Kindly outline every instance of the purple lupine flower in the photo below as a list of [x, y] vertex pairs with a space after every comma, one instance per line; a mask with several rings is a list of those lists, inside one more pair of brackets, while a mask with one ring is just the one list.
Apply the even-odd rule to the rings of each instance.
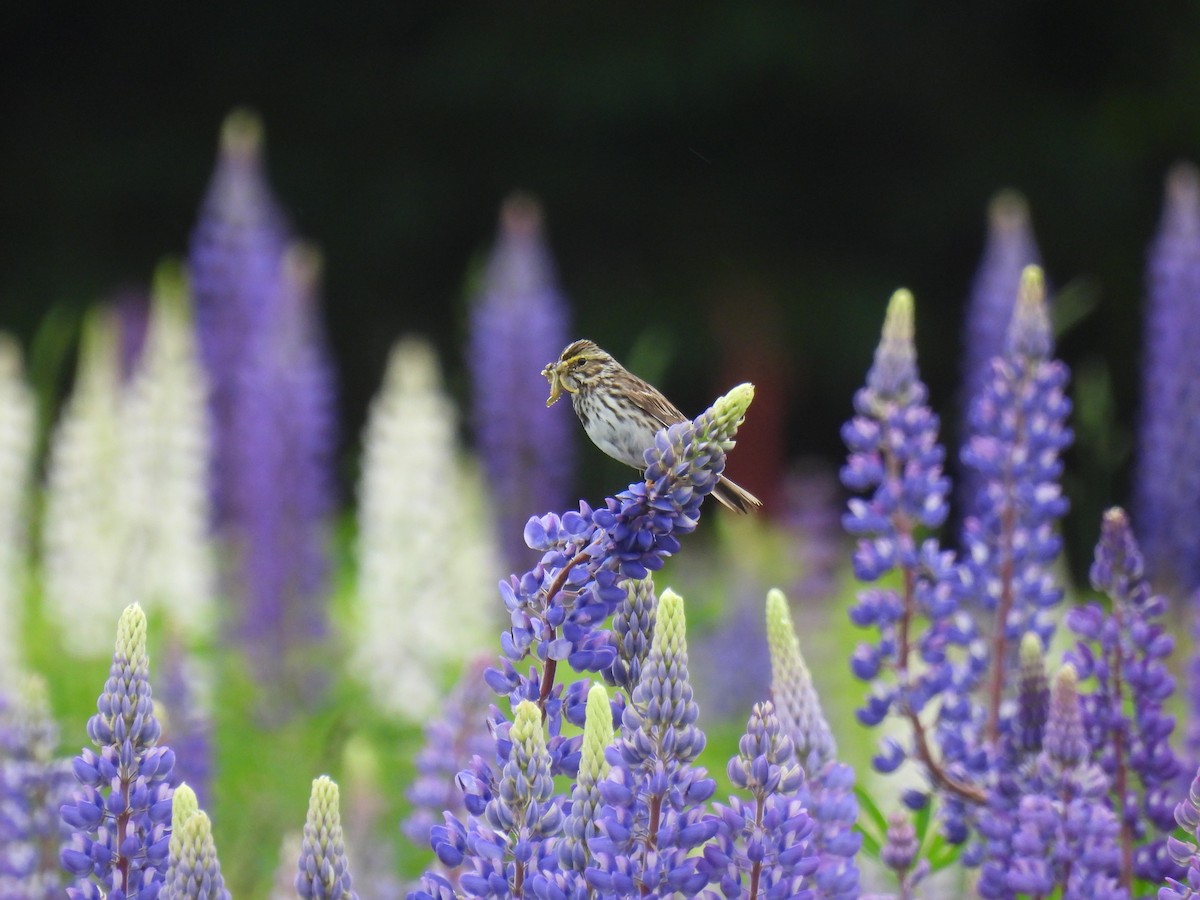
[[1114, 786], [1112, 803], [1119, 818], [1124, 882], [1128, 886], [1132, 875], [1155, 882], [1182, 874], [1166, 854], [1165, 837], [1175, 829], [1174, 811], [1170, 802], [1182, 768], [1169, 743], [1175, 720], [1163, 710], [1175, 686], [1166, 664], [1175, 642], [1162, 623], [1168, 605], [1164, 596], [1153, 594], [1144, 573], [1143, 559], [1126, 514], [1119, 507], [1106, 511], [1091, 573], [1091, 585], [1111, 600], [1108, 614], [1096, 602], [1070, 610], [1066, 622], [1080, 640], [1069, 659], [1082, 679], [1095, 678], [1096, 688], [1082, 699], [1090, 749]]
[[1198, 771], [1189, 788], [1187, 796], [1176, 805], [1174, 812], [1176, 824], [1186, 832], [1189, 838], [1182, 840], [1170, 836], [1167, 842], [1169, 855], [1185, 872], [1186, 884], [1179, 878], [1168, 876], [1158, 894], [1159, 900], [1183, 900], [1200, 897], [1200, 850], [1196, 844], [1200, 839], [1200, 771]]
[[542, 231], [542, 213], [535, 199], [516, 194], [504, 202], [500, 218], [500, 233], [485, 271], [483, 288], [471, 312], [470, 366], [473, 378], [473, 416], [477, 447], [491, 488], [502, 551], [512, 568], [524, 570], [532, 556], [518, 538], [524, 522], [539, 510], [560, 508], [565, 504], [572, 474], [574, 424], [570, 410], [561, 405], [547, 409], [545, 380], [538, 374], [548, 360], [555, 359], [569, 339], [567, 305], [558, 288], [551, 258]]
[[1200, 583], [1200, 437], [1200, 360], [1194, 351], [1200, 337], [1200, 174], [1194, 166], [1178, 163], [1167, 176], [1164, 206], [1157, 233], [1148, 252], [1142, 385], [1134, 485], [1134, 513], [1149, 573], [1165, 590], [1191, 593]]
[[174, 790], [171, 837], [169, 843], [169, 859], [165, 883], [160, 894], [160, 900], [230, 900], [230, 892], [226, 889], [216, 852], [209, 817], [198, 808], [195, 794], [186, 783], [182, 783]]
[[854, 793], [855, 777], [853, 769], [837, 760], [837, 748], [800, 649], [787, 601], [781, 591], [774, 589], [768, 592], [766, 607], [767, 636], [772, 670], [771, 693], [783, 731], [793, 742], [797, 760], [808, 776], [798, 790], [799, 798], [815, 822], [815, 830], [810, 839], [814, 851], [819, 855], [819, 865], [811, 881], [818, 898], [854, 898], [859, 894], [859, 874], [855, 859], [861, 844], [861, 835], [854, 830], [858, 814], [858, 804]]
[[791, 556], [796, 566], [796, 578], [787, 596], [802, 607], [827, 601], [834, 595], [845, 549], [845, 539], [840, 522], [840, 489], [835, 471], [822, 464], [808, 463], [797, 467], [786, 476], [783, 489], [785, 509], [780, 521], [792, 539]]
[[52, 716], [45, 681], [36, 676], [27, 676], [18, 681], [11, 699], [0, 694], [0, 897], [16, 900], [49, 900], [63, 896], [63, 873], [57, 862], [64, 839], [65, 829], [57, 813], [60, 805], [70, 799], [73, 782], [69, 762], [57, 758], [58, 728]]
[[254, 344], [263, 332], [271, 329], [279, 265], [291, 237], [287, 221], [269, 186], [264, 169], [262, 123], [254, 113], [239, 109], [228, 116], [222, 126], [217, 162], [191, 236], [189, 252], [189, 272], [195, 303], [199, 342], [210, 383], [210, 404], [214, 432], [213, 487], [218, 522], [230, 517], [236, 485], [230, 476], [241, 437], [234, 426], [235, 412], [240, 402], [242, 373], [256, 351]]
[[[441, 862], [451, 868], [466, 864], [458, 880], [467, 897], [525, 897], [526, 881], [539, 872], [555, 869], [554, 839], [563, 831], [563, 809], [554, 798], [554, 784], [539, 707], [531, 701], [522, 701], [516, 708], [508, 737], [512, 746], [495, 791], [480, 815], [471, 816], [465, 826], [447, 814], [445, 827], [434, 827], [430, 839]], [[410, 895], [420, 899], [443, 896], [451, 887], [449, 880], [427, 872], [423, 880], [423, 890]]]
[[163, 655], [161, 688], [159, 700], [163, 708], [163, 741], [176, 748], [175, 765], [172, 775], [175, 786], [185, 781], [194, 792], [207, 799], [212, 798], [211, 786], [213, 762], [212, 730], [213, 726], [203, 693], [198, 670], [200, 662], [186, 650], [176, 634], [167, 639]]
[[704, 733], [695, 725], [698, 713], [689, 681], [683, 598], [669, 589], [661, 594], [651, 650], [644, 663], [640, 679], [623, 714], [620, 737], [606, 754], [612, 769], [607, 779], [598, 785], [604, 804], [599, 817], [599, 834], [588, 842], [593, 861], [586, 871], [587, 882], [603, 897], [662, 896], [676, 892], [693, 897], [709, 883], [709, 875], [693, 852], [716, 834], [718, 821], [703, 817], [703, 805], [715, 792], [715, 782], [693, 763], [705, 745]]
[[806, 773], [795, 757], [793, 741], [782, 727], [770, 700], [755, 704], [746, 731], [739, 743], [739, 754], [730, 760], [727, 771], [732, 785], [751, 794], [752, 804], [732, 795], [728, 806], [714, 804], [715, 837], [704, 848], [704, 867], [711, 883], [720, 885], [720, 892], [709, 891], [704, 895], [712, 898], [737, 896], [805, 898], [814, 896], [809, 877], [817, 871], [819, 860], [811, 840], [815, 825], [801, 795]]
[[917, 856], [920, 848], [917, 833], [908, 814], [902, 811], [898, 811], [889, 815], [885, 840], [880, 852], [880, 859], [896, 876], [900, 887], [899, 900], [912, 900], [916, 895], [914, 891], [916, 887], [930, 872], [930, 862], [925, 859], [918, 860]]
[[1022, 638], [1019, 650], [1019, 664], [1017, 694], [1017, 708], [1006, 736], [1006, 743], [1009, 757], [1008, 765], [1015, 768], [1041, 750], [1045, 726], [1049, 713], [1049, 683], [1045, 669], [1044, 650], [1040, 639], [1034, 632], [1026, 632]]
[[[983, 802], [983, 791], [973, 780], [981, 763], [970, 754], [969, 733], [978, 717], [976, 703], [968, 696], [986, 668], [986, 656], [972, 621], [959, 610], [964, 587], [960, 565], [926, 530], [938, 528], [947, 519], [949, 482], [943, 473], [944, 450], [938, 439], [939, 420], [927, 404], [927, 389], [918, 376], [913, 335], [913, 297], [903, 289], [893, 295], [866, 388], [855, 394], [856, 415], [841, 431], [851, 454], [840, 478], [851, 491], [871, 493], [867, 499], [852, 498], [842, 524], [858, 541], [853, 560], [856, 577], [863, 582], [875, 582], [896, 571], [902, 576], [900, 588], [875, 587], [862, 590], [850, 614], [855, 625], [879, 629], [878, 644], [860, 644], [850, 660], [855, 675], [873, 686], [858, 716], [863, 725], [875, 726], [891, 713], [907, 719], [914, 738], [911, 751], [889, 737], [873, 763], [879, 771], [892, 772], [910, 752], [923, 767], [934, 788], [946, 794], [945, 808], [955, 812], [954, 801]], [[941, 754], [936, 754], [930, 738], [934, 723], [921, 716], [931, 704], [938, 708], [937, 723]], [[961, 822], [947, 821], [950, 838], [958, 843], [967, 837]]]
[[1007, 677], [1023, 634], [1032, 630], [1046, 645], [1054, 628], [1046, 611], [1063, 597], [1049, 570], [1062, 548], [1055, 526], [1069, 506], [1059, 486], [1062, 470], [1061, 454], [1073, 439], [1065, 422], [1072, 406], [1064, 393], [1068, 372], [1064, 364], [1051, 358], [1053, 342], [1041, 271], [1032, 265], [1024, 271], [1004, 355], [993, 359], [988, 379], [972, 403], [968, 441], [961, 452], [964, 467], [978, 476], [980, 491], [963, 526], [963, 544], [970, 573], [971, 599], [994, 616], [983, 741], [994, 747], [1006, 725], [1001, 708]]
[[624, 585], [626, 596], [613, 615], [613, 639], [617, 655], [604, 674], [605, 680], [630, 694], [640, 679], [642, 665], [651, 645], [655, 624], [658, 602], [652, 577], [640, 579], [626, 578]]
[[[1029, 208], [1025, 198], [1015, 191], [1001, 191], [991, 200], [988, 210], [988, 231], [983, 255], [973, 281], [966, 309], [961, 394], [962, 422], [965, 427], [969, 420], [970, 406], [983, 391], [991, 376], [991, 361], [1005, 352], [1008, 331], [1023, 271], [1026, 266], [1040, 264], [1040, 256], [1030, 222]], [[956, 493], [966, 513], [974, 512], [974, 503], [980, 490], [979, 476], [972, 472], [964, 472]]]
[[251, 356], [240, 369], [230, 423], [239, 441], [230, 451], [227, 475], [231, 485], [225, 534], [232, 547], [241, 595], [239, 632], [265, 681], [277, 687], [284, 675], [306, 679], [313, 675], [304, 664], [305, 650], [321, 640], [327, 631], [325, 600], [329, 566], [328, 521], [334, 505], [331, 476], [335, 433], [332, 369], [321, 338], [317, 304], [318, 263], [312, 251], [297, 246], [285, 253], [271, 300], [272, 319], [253, 339]]
[[73, 763], [74, 774], [79, 784], [72, 801], [60, 808], [63, 820], [74, 832], [61, 857], [64, 868], [77, 880], [67, 893], [72, 900], [120, 900], [156, 897], [163, 883], [168, 852], [174, 754], [170, 748], [159, 744], [160, 727], [153, 710], [146, 645], [146, 618], [139, 605], [133, 603], [121, 614], [109, 676], [97, 704], [98, 712], [88, 721], [88, 734], [99, 753], [85, 747]]
[[[611, 633], [601, 626], [625, 599], [624, 579], [644, 577], [680, 548], [679, 537], [696, 529], [703, 499], [710, 493], [724, 465], [725, 455], [753, 397], [753, 386], [744, 384], [734, 388], [694, 421], [685, 421], [658, 432], [654, 448], [647, 449], [645, 478], [595, 509], [581, 502], [579, 511], [530, 519], [525, 528], [526, 542], [544, 555], [531, 571], [500, 584], [512, 625], [500, 638], [504, 655], [499, 669], [490, 669], [485, 678], [494, 691], [508, 696], [513, 707], [523, 699], [535, 699], [546, 715], [555, 774], [573, 774], [578, 761], [578, 738], [564, 738], [560, 733], [563, 714], [580, 726], [584, 707], [582, 694], [567, 694], [555, 680], [556, 665], [564, 661], [578, 672], [610, 670], [617, 656]], [[545, 661], [544, 671], [535, 666], [522, 676], [513, 664], [532, 656]], [[497, 734], [501, 760], [505, 754], [503, 734]]]
[[987, 843], [978, 886], [980, 897], [1007, 898], [1019, 894], [1046, 896], [1061, 890], [1063, 898], [1121, 900], [1130, 894], [1119, 882], [1121, 857], [1118, 845], [1118, 821], [1105, 802], [1111, 783], [1100, 767], [1091, 762], [1074, 668], [1068, 663], [1055, 676], [1042, 748], [1031, 771], [1009, 774], [1003, 789], [990, 790], [987, 814], [980, 816], [979, 828]]
[[352, 879], [346, 857], [340, 815], [338, 786], [326, 775], [313, 780], [295, 883], [296, 893], [305, 900], [357, 900], [358, 896], [352, 886]]
[[461, 817], [465, 812], [461, 792], [456, 786], [455, 779], [458, 772], [467, 766], [474, 755], [487, 759], [495, 759], [495, 742], [487, 727], [487, 713], [492, 694], [481, 677], [488, 663], [482, 658], [467, 666], [449, 698], [444, 702], [442, 717], [430, 720], [425, 727], [425, 743], [415, 762], [416, 772], [407, 794], [413, 808], [401, 831], [416, 845], [427, 846], [430, 831], [441, 819], [444, 810]]

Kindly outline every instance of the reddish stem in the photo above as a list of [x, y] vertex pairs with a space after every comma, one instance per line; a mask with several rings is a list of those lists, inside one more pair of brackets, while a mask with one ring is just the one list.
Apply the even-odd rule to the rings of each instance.
[[[1119, 726], [1113, 736], [1115, 767], [1114, 788], [1121, 825], [1121, 847], [1122, 857], [1121, 884], [1132, 897], [1133, 863], [1133, 834], [1126, 808], [1128, 781], [1124, 727]], [[1119, 640], [1117, 646], [1112, 650], [1108, 665], [1113, 677], [1114, 708], [1119, 711], [1123, 709], [1122, 655]], [[1123, 633], [1121, 602], [1117, 599], [1112, 606], [1118, 634]]]
[[[539, 691], [538, 706], [544, 723], [546, 717], [546, 705], [555, 682], [557, 664], [557, 660], [547, 659], [544, 667], [542, 680]], [[589, 558], [589, 554], [585, 551], [580, 551], [563, 566], [547, 590], [545, 603], [548, 607], [553, 599], [563, 588], [570, 572], [575, 565]], [[557, 629], [551, 629], [551, 641], [557, 635]]]
[[998, 600], [994, 624], [991, 669], [989, 676], [987, 720], [985, 730], [985, 742], [995, 745], [999, 738], [1000, 712], [1007, 658], [1007, 621], [1014, 602], [1013, 582], [1015, 573], [1012, 549], [1013, 533], [1015, 526], [1015, 507], [1010, 502], [1005, 508], [1001, 518], [1000, 549], [1002, 556], [1000, 571], [1001, 592]]

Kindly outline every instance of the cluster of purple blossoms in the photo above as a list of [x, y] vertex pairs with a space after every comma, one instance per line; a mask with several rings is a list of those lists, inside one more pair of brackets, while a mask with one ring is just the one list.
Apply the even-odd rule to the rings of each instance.
[[986, 898], [1012, 898], [1023, 895], [1039, 897], [1060, 893], [1065, 900], [1127, 900], [1130, 892], [1119, 882], [1121, 855], [1118, 843], [1119, 822], [1105, 801], [1110, 788], [1108, 776], [1091, 760], [1074, 668], [1066, 664], [1055, 677], [1042, 747], [1030, 771], [1008, 774], [989, 793], [986, 815], [979, 816], [978, 828], [987, 846], [978, 884], [979, 895]]
[[209, 817], [199, 809], [196, 795], [186, 783], [182, 783], [175, 789], [172, 801], [172, 821], [168, 865], [164, 884], [158, 900], [231, 900], [230, 892], [226, 889], [216, 852]]
[[[849, 615], [857, 627], [878, 629], [878, 642], [859, 644], [850, 661], [855, 675], [873, 686], [857, 717], [866, 726], [878, 725], [891, 713], [905, 718], [912, 728], [913, 746], [909, 749], [888, 738], [873, 764], [882, 772], [892, 772], [910, 753], [923, 765], [935, 788], [978, 803], [984, 796], [963, 766], [968, 751], [962, 729], [975, 719], [975, 703], [967, 696], [985, 671], [986, 657], [972, 620], [959, 610], [965, 587], [956, 559], [929, 532], [942, 526], [948, 513], [949, 480], [943, 475], [944, 449], [938, 438], [939, 420], [927, 404], [927, 389], [918, 377], [913, 332], [913, 297], [904, 289], [893, 294], [867, 386], [854, 396], [856, 415], [841, 431], [851, 454], [840, 475], [846, 488], [870, 496], [851, 499], [842, 525], [858, 540], [852, 563], [858, 580], [870, 583], [899, 572], [900, 586], [863, 589]], [[938, 722], [944, 743], [940, 757], [929, 739], [933, 724], [923, 715], [933, 700], [940, 700]], [[953, 837], [965, 839], [965, 828]]]
[[1105, 514], [1091, 572], [1092, 586], [1110, 599], [1108, 612], [1095, 602], [1070, 610], [1066, 623], [1080, 640], [1074, 652], [1067, 656], [1082, 680], [1094, 678], [1096, 687], [1083, 698], [1085, 728], [1093, 759], [1099, 763], [1113, 786], [1111, 802], [1119, 820], [1124, 882], [1129, 885], [1131, 875], [1154, 882], [1182, 874], [1167, 855], [1165, 837], [1175, 829], [1173, 802], [1182, 768], [1169, 742], [1176, 721], [1165, 713], [1164, 706], [1175, 688], [1166, 663], [1175, 642], [1162, 623], [1167, 609], [1166, 597], [1153, 593], [1144, 573], [1143, 559], [1125, 511], [1115, 507]]
[[739, 747], [739, 754], [730, 760], [727, 770], [732, 785], [750, 794], [754, 803], [748, 804], [734, 795], [727, 806], [714, 803], [714, 812], [720, 824], [715, 839], [704, 847], [704, 859], [710, 882], [720, 886], [720, 894], [710, 892], [712, 897], [757, 896], [774, 900], [812, 896], [805, 888], [805, 878], [816, 872], [819, 862], [811, 838], [816, 824], [800, 796], [806, 773], [796, 758], [793, 741], [783, 729], [770, 700], [755, 705]]
[[68, 761], [57, 758], [58, 729], [51, 715], [46, 684], [42, 679], [30, 676], [19, 681], [12, 696], [0, 695], [0, 896], [17, 900], [50, 900], [63, 895], [62, 871], [57, 864], [65, 830], [58, 814], [58, 807], [69, 799], [74, 781]]
[[279, 684], [289, 649], [319, 641], [326, 629], [322, 600], [328, 568], [327, 521], [333, 507], [332, 456], [336, 438], [333, 375], [320, 324], [317, 291], [318, 265], [313, 251], [293, 245], [288, 228], [266, 182], [261, 157], [262, 127], [255, 117], [240, 111], [225, 121], [218, 163], [192, 237], [189, 263], [201, 348], [211, 384], [210, 400], [214, 433], [214, 495], [218, 523], [233, 554], [233, 582], [241, 593], [239, 630], [267, 683]]
[[1200, 586], [1200, 444], [1200, 359], [1194, 351], [1200, 340], [1200, 175], [1191, 165], [1179, 164], [1168, 174], [1165, 202], [1159, 227], [1148, 254], [1144, 346], [1141, 401], [1133, 511], [1150, 575], [1161, 588], [1189, 593]]
[[[1031, 225], [1028, 205], [1024, 197], [1013, 191], [1002, 191], [993, 198], [988, 208], [988, 229], [984, 252], [972, 284], [966, 309], [961, 402], [963, 426], [967, 425], [970, 415], [970, 406], [990, 379], [993, 359], [1004, 354], [1022, 272], [1026, 266], [1040, 264], [1040, 256]], [[979, 490], [978, 477], [964, 471], [957, 487], [957, 497], [969, 513]]]
[[1200, 848], [1196, 845], [1200, 840], [1200, 771], [1190, 784], [1187, 796], [1176, 805], [1174, 813], [1176, 822], [1187, 834], [1187, 838], [1182, 840], [1172, 837], [1168, 838], [1168, 851], [1171, 857], [1183, 870], [1182, 876], [1165, 878], [1165, 885], [1158, 892], [1158, 900], [1191, 900], [1200, 896]]
[[[554, 801], [554, 783], [542, 723], [542, 714], [535, 703], [525, 700], [516, 706], [514, 721], [508, 730], [509, 754], [497, 783], [479, 811], [472, 813], [465, 824], [447, 812], [444, 826], [433, 827], [429, 838], [440, 861], [451, 870], [468, 863], [458, 877], [458, 884], [467, 897], [524, 897], [527, 879], [536, 873], [555, 868], [552, 838], [561, 830], [563, 819], [562, 807]], [[453, 884], [444, 876], [428, 873], [422, 881], [422, 889], [411, 895], [419, 899], [449, 900], [457, 896]]]
[[1063, 596], [1049, 570], [1062, 548], [1055, 526], [1069, 506], [1059, 486], [1063, 465], [1060, 457], [1073, 438], [1065, 422], [1072, 406], [1063, 393], [1069, 375], [1063, 363], [1052, 359], [1052, 335], [1040, 269], [1029, 267], [1023, 273], [1004, 354], [991, 360], [990, 375], [971, 404], [969, 437], [962, 451], [963, 466], [978, 477], [979, 489], [971, 513], [964, 522], [962, 539], [970, 600], [993, 621], [982, 742], [994, 748], [1008, 724], [1002, 708], [1007, 675], [1013, 665], [1022, 636], [1031, 630], [1046, 646], [1054, 629], [1047, 613]]
[[531, 555], [518, 537], [523, 523], [538, 510], [561, 508], [567, 501], [573, 465], [573, 416], [564, 404], [546, 410], [546, 384], [539, 371], [558, 356], [569, 339], [567, 305], [557, 286], [553, 264], [543, 236], [541, 208], [531, 197], [516, 194], [502, 205], [500, 233], [486, 269], [482, 291], [472, 310], [469, 363], [473, 376], [473, 417], [477, 446], [491, 490], [503, 554], [510, 565], [522, 571]]
[[321, 776], [313, 781], [294, 885], [298, 896], [304, 900], [358, 900], [358, 895], [353, 889], [344, 843], [340, 812], [340, 798], [337, 784], [327, 776]]
[[73, 834], [61, 857], [62, 865], [76, 880], [67, 893], [72, 900], [120, 900], [156, 897], [163, 883], [168, 859], [174, 754], [170, 748], [158, 744], [161, 729], [153, 711], [146, 646], [146, 617], [137, 604], [128, 607], [121, 616], [109, 676], [97, 703], [98, 713], [89, 719], [87, 731], [98, 752], [85, 748], [72, 765], [79, 786], [72, 801], [61, 807], [62, 818]]
[[811, 675], [804, 661], [786, 599], [780, 590], [768, 591], [766, 610], [767, 634], [771, 664], [771, 697], [783, 731], [792, 741], [797, 761], [807, 775], [798, 788], [798, 799], [814, 821], [814, 830], [809, 840], [819, 861], [811, 881], [820, 898], [856, 898], [860, 891], [859, 872], [855, 860], [863, 839], [855, 829], [859, 810], [855, 792], [855, 774], [851, 767], [838, 761], [835, 741], [818, 699]]
[[598, 815], [598, 835], [588, 842], [593, 861], [585, 875], [601, 897], [660, 896], [676, 893], [694, 897], [711, 879], [694, 852], [717, 833], [718, 821], [704, 817], [704, 806], [717, 787], [704, 770], [692, 764], [705, 745], [705, 735], [696, 724], [699, 711], [689, 683], [683, 599], [669, 589], [660, 596], [653, 641], [640, 677], [622, 717], [620, 737], [608, 751], [609, 777], [598, 785], [604, 804]]

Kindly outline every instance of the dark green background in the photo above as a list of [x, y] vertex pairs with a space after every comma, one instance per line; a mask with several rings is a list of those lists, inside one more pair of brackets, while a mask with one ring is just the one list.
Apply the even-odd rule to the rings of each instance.
[[[462, 393], [463, 300], [469, 266], [489, 245], [500, 200], [514, 187], [536, 192], [545, 202], [551, 242], [580, 332], [623, 354], [650, 327], [675, 336], [664, 384], [684, 409], [700, 409], [718, 386], [711, 324], [739, 318], [744, 296], [764, 297], [779, 315], [771, 334], [791, 356], [788, 450], [838, 457], [837, 429], [867, 368], [888, 294], [901, 284], [917, 293], [919, 348], [936, 407], [951, 412], [963, 301], [982, 248], [985, 203], [995, 190], [1011, 185], [1027, 194], [1050, 279], [1099, 300], [1091, 315], [1066, 335], [1061, 352], [1076, 367], [1107, 358], [1121, 426], [1133, 422], [1144, 255], [1160, 209], [1162, 178], [1172, 160], [1200, 156], [1200, 14], [1196, 3], [758, 3], [576, 4], [386, 3], [201, 4], [69, 9], [26, 1], [7, 8], [0, 44], [0, 325], [28, 339], [52, 303], [80, 309], [124, 283], [145, 281], [160, 256], [182, 252], [212, 166], [218, 123], [237, 104], [250, 104], [265, 117], [272, 182], [299, 230], [324, 250], [328, 323], [342, 376], [347, 436], [355, 436], [392, 339], [408, 329], [431, 333], [445, 353], [456, 392]], [[1123, 488], [1092, 487], [1094, 506]]]

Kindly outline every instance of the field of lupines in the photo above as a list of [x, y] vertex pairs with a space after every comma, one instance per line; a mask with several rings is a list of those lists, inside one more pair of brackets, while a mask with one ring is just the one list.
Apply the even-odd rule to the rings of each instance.
[[1061, 558], [1063, 454], [1072, 443], [1069, 372], [1056, 358], [1052, 308], [1023, 202], [1001, 196], [972, 295], [963, 365], [964, 433], [944, 435], [919, 374], [914, 335], [920, 308], [905, 289], [881, 306], [882, 334], [845, 428], [844, 508], [820, 477], [799, 478], [775, 519], [735, 520], [706, 502], [744, 418], [755, 416], [753, 386], [734, 385], [699, 416], [661, 432], [640, 479], [595, 505], [570, 496], [577, 425], [565, 403], [549, 409], [540, 370], [573, 337], [531, 199], [510, 199], [469, 321], [473, 455], [460, 449], [458, 415], [427, 342], [398, 339], [363, 435], [355, 512], [342, 516], [334, 500], [336, 381], [320, 328], [318, 256], [295, 238], [265, 176], [258, 120], [237, 112], [224, 124], [215, 171], [183, 263], [162, 264], [148, 305], [99, 309], [86, 320], [70, 397], [48, 422], [13, 341], [0, 342], [0, 867], [0, 897], [540, 897], [1188, 897], [1200, 892], [1200, 659], [1191, 653], [1191, 596], [1200, 581], [1200, 423], [1191, 418], [1200, 376], [1200, 184], [1188, 166], [1173, 171], [1148, 265], [1144, 379], [1132, 514], [1114, 507], [1098, 523], [1089, 585], [1071, 585]]

